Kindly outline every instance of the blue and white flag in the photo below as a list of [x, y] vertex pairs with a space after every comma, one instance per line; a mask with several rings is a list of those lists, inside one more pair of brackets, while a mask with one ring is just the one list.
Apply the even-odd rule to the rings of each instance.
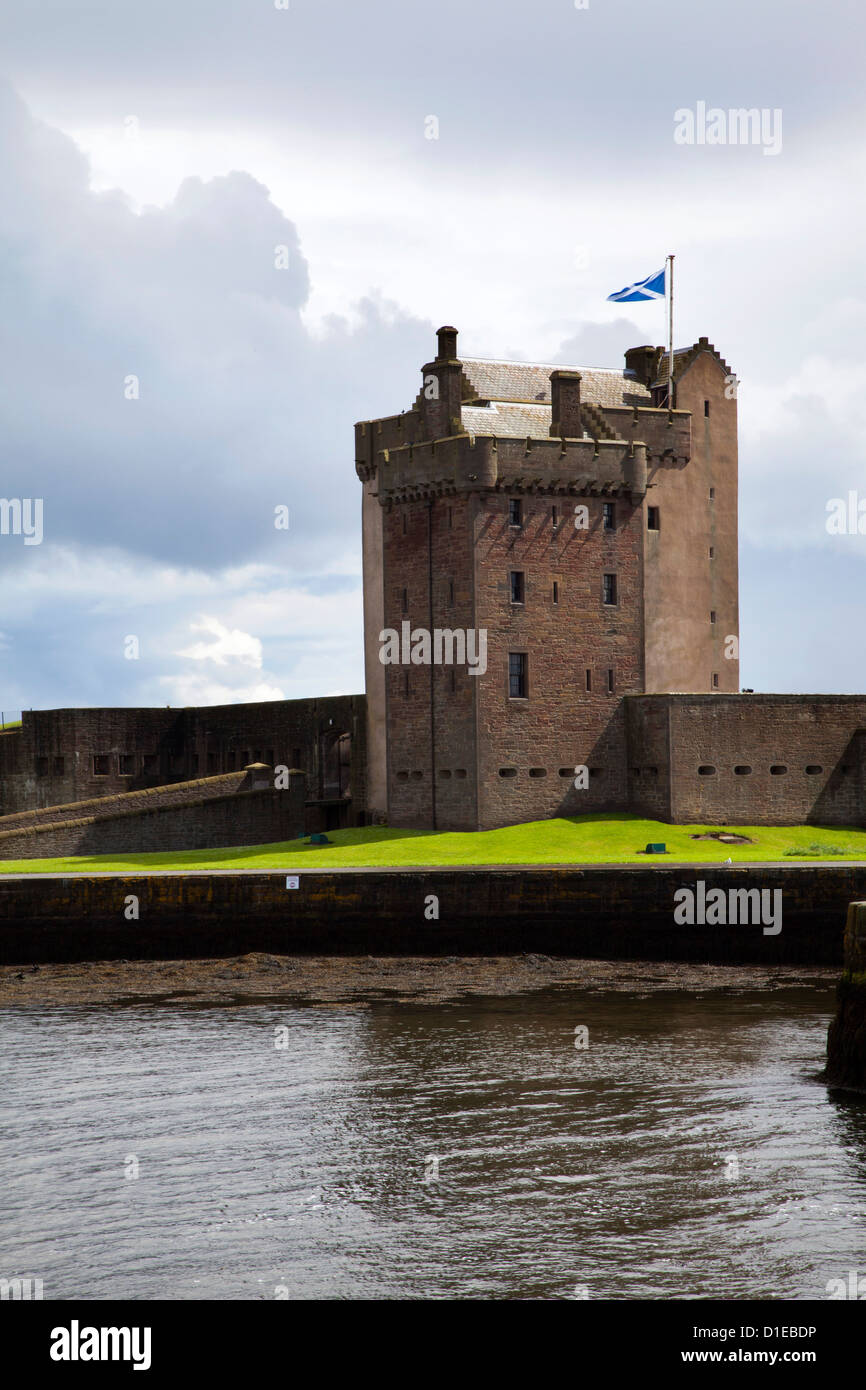
[[607, 297], [609, 301], [624, 302], [633, 302], [663, 299], [665, 295], [666, 283], [666, 272], [664, 268], [645, 279], [630, 285], [618, 292], [612, 294]]

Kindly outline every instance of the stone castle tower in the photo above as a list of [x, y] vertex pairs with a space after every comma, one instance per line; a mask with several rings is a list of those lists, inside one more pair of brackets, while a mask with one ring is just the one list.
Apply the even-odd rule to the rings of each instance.
[[[369, 812], [396, 826], [478, 830], [543, 817], [629, 807], [629, 768], [624, 696], [643, 692], [738, 692], [737, 433], [734, 378], [707, 339], [674, 354], [674, 400], [667, 401], [667, 355], [648, 345], [627, 351], [624, 370], [571, 368], [458, 357], [456, 329], [442, 327], [435, 359], [422, 367], [422, 387], [411, 410], [356, 425], [356, 470], [364, 488], [362, 505]], [[589, 785], [575, 789], [577, 768]]]

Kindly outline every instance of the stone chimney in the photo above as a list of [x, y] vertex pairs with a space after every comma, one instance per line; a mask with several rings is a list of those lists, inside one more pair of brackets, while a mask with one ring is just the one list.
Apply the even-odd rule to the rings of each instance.
[[664, 349], [647, 345], [643, 345], [625, 351], [625, 360], [626, 370], [632, 372], [640, 383], [647, 387], [651, 385], [657, 374], [659, 363]]
[[424, 434], [427, 440], [446, 438], [463, 432], [461, 410], [461, 383], [462, 367], [457, 355], [457, 329], [447, 325], [437, 330], [437, 355], [435, 360], [424, 365], [421, 395], [424, 415]]
[[580, 393], [581, 376], [578, 372], [557, 369], [550, 374], [551, 392], [551, 424], [549, 433], [552, 437], [581, 438], [583, 434], [583, 427], [581, 422]]
[[437, 361], [457, 361], [457, 329], [447, 325], [437, 329], [437, 340], [438, 344]]

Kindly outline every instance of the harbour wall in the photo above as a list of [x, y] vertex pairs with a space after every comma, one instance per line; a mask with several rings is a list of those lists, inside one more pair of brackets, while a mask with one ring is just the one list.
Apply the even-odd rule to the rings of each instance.
[[[260, 951], [290, 954], [496, 955], [533, 952], [559, 956], [738, 963], [841, 964], [847, 904], [866, 897], [866, 863], [732, 867], [703, 865], [390, 869], [355, 869], [4, 876], [0, 878], [0, 962], [21, 964], [109, 959], [192, 959]], [[735, 922], [678, 922], [674, 915], [682, 888], [697, 894], [700, 881], [704, 897], [719, 888], [730, 906], [732, 890], [756, 890], [780, 906], [779, 930], [752, 919]]]

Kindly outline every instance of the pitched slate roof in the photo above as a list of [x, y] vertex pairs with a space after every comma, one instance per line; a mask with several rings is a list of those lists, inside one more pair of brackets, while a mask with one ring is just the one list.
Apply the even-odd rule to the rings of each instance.
[[517, 437], [548, 438], [551, 421], [551, 405], [492, 401], [489, 406], [483, 407], [464, 404], [461, 409], [463, 428], [470, 434], [491, 435]]
[[637, 380], [620, 369], [569, 367], [562, 364], [530, 364], [488, 359], [461, 358], [467, 398], [500, 402], [550, 405], [550, 373], [556, 369], [581, 372], [581, 398], [592, 404], [603, 407], [630, 406], [651, 403], [651, 392]]

